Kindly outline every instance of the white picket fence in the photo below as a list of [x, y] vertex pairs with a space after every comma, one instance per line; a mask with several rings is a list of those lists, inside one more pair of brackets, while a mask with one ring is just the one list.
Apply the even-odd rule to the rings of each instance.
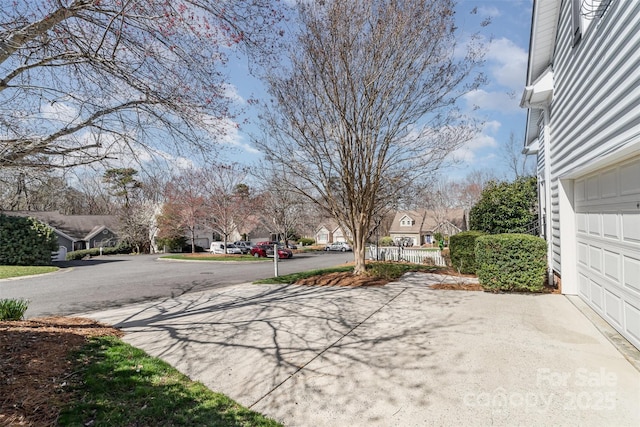
[[[382, 247], [370, 246], [368, 252], [368, 256], [370, 260], [391, 261], [404, 261], [419, 264], [433, 263], [438, 266], [447, 266], [444, 258], [439, 250], [414, 248], [398, 247], [394, 246], [388, 247]], [[379, 254], [376, 253], [378, 248]]]

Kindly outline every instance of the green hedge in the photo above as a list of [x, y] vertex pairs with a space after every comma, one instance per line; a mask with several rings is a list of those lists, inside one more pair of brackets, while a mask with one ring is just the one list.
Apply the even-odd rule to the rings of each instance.
[[381, 246], [393, 246], [394, 244], [394, 240], [389, 236], [385, 236], [380, 239], [379, 244]]
[[23, 266], [50, 265], [53, 251], [57, 250], [57, 239], [53, 229], [33, 218], [9, 216], [0, 213], [0, 265], [16, 265]]
[[449, 254], [451, 261], [452, 267], [458, 270], [462, 273], [469, 274], [475, 274], [477, 269], [475, 250], [476, 243], [476, 239], [486, 234], [479, 231], [467, 231], [451, 236], [449, 239]]
[[478, 268], [477, 273], [480, 283], [485, 290], [496, 292], [504, 291], [527, 292], [541, 292], [544, 288], [547, 266], [547, 245], [543, 238], [525, 234], [499, 234], [482, 236], [477, 239], [475, 251]]
[[[90, 249], [80, 250], [68, 252], [66, 255], [66, 260], [78, 260], [82, 259], [87, 256], [100, 256], [100, 248], [92, 248]], [[114, 247], [103, 247], [102, 251], [102, 255], [125, 254], [129, 254], [132, 250], [129, 245], [122, 245]]]
[[303, 246], [310, 246], [315, 244], [315, 240], [311, 238], [301, 237], [303, 238], [298, 239], [298, 242]]

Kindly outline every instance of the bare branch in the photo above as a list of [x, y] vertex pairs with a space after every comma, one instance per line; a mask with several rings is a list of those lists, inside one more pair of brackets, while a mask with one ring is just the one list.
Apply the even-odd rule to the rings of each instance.
[[270, 160], [298, 172], [302, 183], [290, 180], [288, 184], [326, 209], [337, 222], [351, 234], [356, 260], [356, 272], [363, 272], [365, 239], [371, 234], [374, 218], [380, 217], [398, 202], [399, 194], [412, 183], [436, 171], [442, 164], [447, 155], [469, 139], [476, 128], [476, 123], [460, 114], [456, 106], [459, 97], [482, 84], [482, 76], [474, 74], [482, 59], [482, 49], [473, 43], [469, 44], [466, 56], [461, 58], [453, 54], [456, 48], [453, 0], [372, 1], [366, 0], [339, 1], [329, 0], [322, 2], [300, 2], [299, 7], [301, 30], [281, 63], [291, 65], [267, 75], [273, 104], [266, 107], [263, 117], [268, 136], [256, 142]]
[[179, 3], [162, 0], [134, 1], [104, 0], [58, 0], [50, 2], [15, 2], [0, 9], [0, 162], [0, 166], [39, 165], [48, 160], [54, 166], [83, 164], [105, 158], [125, 147], [133, 149], [152, 148], [172, 153], [188, 152], [215, 156], [220, 148], [216, 141], [223, 133], [223, 123], [234, 120], [240, 110], [226, 94], [226, 77], [223, 72], [228, 47], [242, 45], [251, 36], [255, 42], [267, 43], [275, 33], [282, 14], [269, 0], [235, 0], [231, 3], [212, 0], [194, 0]]

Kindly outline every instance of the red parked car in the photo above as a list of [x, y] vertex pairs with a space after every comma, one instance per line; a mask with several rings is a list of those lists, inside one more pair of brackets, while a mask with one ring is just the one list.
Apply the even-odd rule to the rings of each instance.
[[[251, 249], [250, 254], [256, 257], [273, 257], [274, 255], [273, 245], [257, 244]], [[284, 247], [278, 246], [278, 257], [281, 259], [287, 259], [293, 257], [292, 251]]]

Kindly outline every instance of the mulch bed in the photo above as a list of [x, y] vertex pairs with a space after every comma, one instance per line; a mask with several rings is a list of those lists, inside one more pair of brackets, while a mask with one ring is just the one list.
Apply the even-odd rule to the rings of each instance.
[[439, 284], [433, 284], [428, 287], [432, 289], [445, 290], [452, 290], [475, 291], [482, 291], [484, 290], [480, 284], [474, 283], [443, 283]]
[[76, 377], [73, 364], [69, 357], [72, 352], [80, 349], [89, 337], [100, 336], [123, 336], [122, 331], [86, 318], [48, 317], [21, 321], [0, 321], [0, 426], [46, 426], [55, 425], [61, 408], [70, 401], [71, 395], [65, 390]]
[[389, 283], [389, 280], [378, 278], [374, 278], [365, 274], [359, 275], [354, 275], [350, 272], [335, 272], [298, 280], [294, 284], [309, 286], [338, 286], [345, 287], [380, 286]]

